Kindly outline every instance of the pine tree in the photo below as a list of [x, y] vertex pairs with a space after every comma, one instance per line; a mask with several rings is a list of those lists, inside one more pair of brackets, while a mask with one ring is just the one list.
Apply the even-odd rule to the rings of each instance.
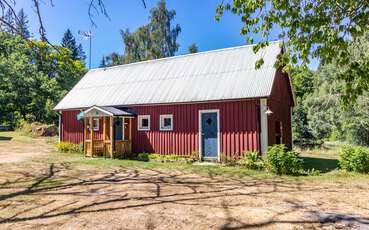
[[29, 22], [27, 18], [27, 15], [25, 14], [23, 9], [21, 9], [18, 13], [17, 15], [18, 19], [19, 20], [15, 21], [15, 27], [17, 31], [18, 34], [22, 36], [22, 37], [27, 39], [30, 38], [30, 33], [28, 28], [28, 24]]
[[72, 52], [71, 54], [71, 58], [75, 60], [79, 57], [78, 56], [77, 45], [74, 37], [70, 29], [67, 29], [63, 36], [61, 45], [66, 48], [67, 48]]
[[86, 59], [86, 55], [83, 49], [82, 44], [79, 44], [77, 48], [78, 58], [78, 60], [84, 60]]
[[73, 60], [84, 60], [86, 57], [85, 52], [84, 52], [81, 44], [77, 45], [76, 41], [70, 29], [67, 29], [65, 33], [64, 34], [61, 45], [66, 48], [67, 48], [72, 52], [70, 56]]

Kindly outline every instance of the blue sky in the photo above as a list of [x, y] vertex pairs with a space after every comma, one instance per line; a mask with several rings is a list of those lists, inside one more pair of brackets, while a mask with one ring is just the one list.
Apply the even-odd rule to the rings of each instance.
[[[132, 32], [140, 26], [148, 23], [149, 10], [156, 5], [157, 0], [147, 0], [147, 8], [143, 7], [141, 0], [105, 0], [106, 8], [109, 14], [110, 20], [102, 15], [94, 16], [95, 23], [98, 27], [91, 27], [91, 23], [87, 13], [88, 9], [89, 0], [53, 0], [54, 6], [50, 5], [48, 0], [44, 0], [44, 4], [41, 5], [42, 15], [46, 30], [48, 39], [53, 43], [57, 44], [61, 42], [62, 36], [66, 29], [70, 28], [77, 40], [82, 44], [87, 55], [88, 55], [88, 42], [76, 33], [80, 30], [85, 31], [91, 29], [93, 34], [92, 47], [92, 68], [98, 67], [102, 57], [114, 51], [122, 54], [124, 49], [119, 30], [129, 28]], [[174, 23], [179, 24], [182, 29], [178, 39], [180, 47], [176, 55], [185, 54], [189, 45], [194, 42], [198, 45], [200, 51], [204, 51], [241, 45], [245, 45], [245, 38], [241, 36], [239, 32], [242, 25], [240, 18], [227, 12], [218, 23], [214, 18], [217, 5], [222, 0], [167, 0], [167, 8], [175, 10], [177, 14]], [[17, 9], [23, 8], [28, 16], [30, 29], [34, 36], [38, 39], [38, 23], [31, 1], [27, 0], [19, 0], [16, 6]], [[278, 35], [273, 33], [269, 40], [276, 40]], [[257, 42], [260, 38], [256, 35], [254, 39]]]

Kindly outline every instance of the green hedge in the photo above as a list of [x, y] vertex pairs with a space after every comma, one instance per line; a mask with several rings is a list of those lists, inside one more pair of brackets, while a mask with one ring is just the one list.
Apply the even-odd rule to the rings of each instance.
[[339, 166], [343, 169], [347, 171], [350, 171], [362, 173], [369, 173], [369, 149], [367, 148], [357, 146], [347, 145], [340, 148], [340, 155]]

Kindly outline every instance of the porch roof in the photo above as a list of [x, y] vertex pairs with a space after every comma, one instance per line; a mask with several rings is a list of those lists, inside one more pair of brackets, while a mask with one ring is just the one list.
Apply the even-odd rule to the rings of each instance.
[[[134, 117], [135, 115], [133, 112], [129, 111], [126, 109], [119, 109], [114, 107], [108, 106], [93, 106], [82, 112], [83, 113], [82, 115], [83, 117], [98, 116], [119, 116]], [[92, 112], [95, 111], [95, 113]]]
[[114, 107], [108, 106], [103, 106], [98, 108], [101, 108], [113, 114], [113, 116], [135, 116], [135, 114], [127, 109], [119, 109]]

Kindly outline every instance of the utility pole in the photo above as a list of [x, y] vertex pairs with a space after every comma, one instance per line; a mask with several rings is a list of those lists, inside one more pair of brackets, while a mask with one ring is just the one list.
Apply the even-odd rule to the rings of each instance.
[[92, 51], [92, 34], [91, 30], [87, 31], [78, 31], [78, 34], [82, 36], [85, 39], [89, 39], [89, 69], [91, 69], [91, 65]]

